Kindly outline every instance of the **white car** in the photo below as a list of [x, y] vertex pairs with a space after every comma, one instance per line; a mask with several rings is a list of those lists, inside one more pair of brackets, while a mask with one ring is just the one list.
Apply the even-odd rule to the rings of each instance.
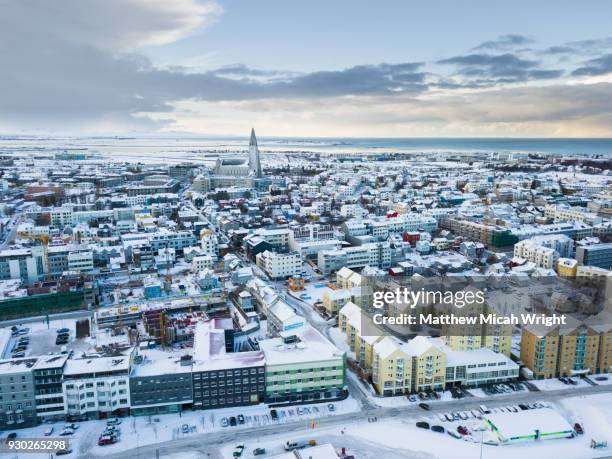
[[47, 428], [44, 432], [44, 436], [49, 436], [54, 432], [54, 428], [52, 427]]

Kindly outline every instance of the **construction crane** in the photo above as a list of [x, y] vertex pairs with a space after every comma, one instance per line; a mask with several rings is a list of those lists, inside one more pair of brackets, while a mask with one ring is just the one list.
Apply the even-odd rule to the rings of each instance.
[[164, 280], [164, 288], [167, 293], [171, 293], [172, 280], [172, 276], [170, 273], [170, 266], [169, 247], [167, 242], [165, 249], [166, 261], [166, 266]]
[[[489, 231], [490, 209], [490, 205], [488, 196], [488, 192], [485, 198], [485, 207], [483, 215], [483, 221], [484, 225], [483, 230], [483, 243], [488, 247], [489, 241]], [[492, 180], [492, 187], [494, 193], [495, 191], [495, 174], [493, 171]]]
[[45, 275], [45, 279], [49, 277], [49, 273], [50, 265], [49, 267], [48, 245], [51, 237], [47, 234], [41, 234], [31, 233], [27, 231], [21, 231], [17, 233], [17, 236], [21, 238], [35, 240], [40, 241], [43, 248], [43, 271]]

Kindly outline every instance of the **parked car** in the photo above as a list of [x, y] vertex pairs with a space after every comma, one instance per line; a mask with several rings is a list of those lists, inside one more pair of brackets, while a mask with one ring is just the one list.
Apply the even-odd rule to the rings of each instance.
[[416, 423], [416, 427], [424, 429], [429, 429], [430, 427], [429, 423], [428, 423], [424, 421], [419, 421], [417, 422]]
[[253, 456], [255, 456], [262, 455], [266, 453], [266, 449], [264, 448], [257, 448], [252, 451]]
[[104, 435], [99, 438], [98, 443], [99, 446], [102, 446], [116, 443], [117, 439], [115, 437], [111, 436], [104, 436]]
[[240, 413], [237, 417], [237, 421], [239, 424], [243, 424], [245, 423], [245, 419], [243, 415], [241, 414]]
[[529, 410], [529, 407], [525, 404], [519, 404], [519, 408], [522, 410]]
[[16, 438], [17, 438], [17, 433], [13, 432], [11, 433], [9, 433], [6, 438], [6, 442], [13, 440]]
[[270, 412], [272, 420], [278, 420], [278, 415], [277, 410], [273, 409]]
[[233, 452], [233, 457], [241, 457], [244, 451], [244, 445], [242, 444], [236, 446]]
[[230, 426], [235, 426], [237, 425], [237, 421], [235, 417], [233, 416], [232, 416], [229, 418]]
[[183, 424], [181, 427], [181, 431], [184, 435], [185, 434], [189, 433], [189, 425], [187, 424]]
[[108, 420], [107, 421], [107, 425], [119, 425], [121, 424], [121, 420], [118, 418], [112, 418]]
[[430, 409], [430, 407], [427, 403], [421, 402], [423, 403], [419, 403], [419, 407], [427, 411], [431, 410]]
[[76, 430], [80, 427], [78, 425], [73, 423], [69, 423], [64, 426], [64, 429], [69, 429]]
[[469, 433], [468, 429], [464, 426], [458, 426], [457, 431], [460, 434], [466, 436], [464, 435], [469, 435]]
[[328, 406], [328, 410], [332, 412], [335, 411], [335, 405], [333, 403], [329, 403]]
[[445, 431], [444, 427], [437, 425], [433, 425], [432, 427], [431, 425], [431, 430], [435, 432], [444, 433]]
[[574, 429], [576, 433], [582, 435], [584, 432], [582, 427], [579, 423], [575, 423], [574, 425]]
[[225, 417], [223, 417], [221, 421], [221, 426], [223, 427], [227, 427], [229, 424], [229, 422], [227, 418]]
[[72, 453], [72, 449], [64, 449], [56, 451], [55, 455], [58, 456], [67, 455]]
[[305, 448], [309, 446], [316, 446], [316, 443], [317, 444], [315, 440], [300, 440], [296, 441], [287, 441], [284, 446], [285, 451], [293, 451], [293, 450]]
[[74, 434], [74, 430], [69, 428], [66, 428], [61, 431], [59, 435], [62, 436], [69, 436]]
[[49, 436], [54, 432], [54, 428], [52, 427], [47, 428], [44, 432], [44, 436]]

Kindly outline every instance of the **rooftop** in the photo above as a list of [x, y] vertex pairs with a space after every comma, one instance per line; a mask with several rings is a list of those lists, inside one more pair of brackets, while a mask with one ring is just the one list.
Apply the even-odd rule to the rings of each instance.
[[301, 340], [297, 343], [285, 344], [281, 337], [273, 338], [260, 341], [259, 345], [265, 356], [267, 365], [283, 365], [326, 361], [344, 358], [344, 353], [331, 343], [319, 332], [309, 325], [305, 324], [304, 327], [295, 331], [295, 335]]

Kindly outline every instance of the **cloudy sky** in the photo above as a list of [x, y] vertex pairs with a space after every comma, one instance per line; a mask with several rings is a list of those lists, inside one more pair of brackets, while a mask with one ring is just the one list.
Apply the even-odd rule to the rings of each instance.
[[400, 0], [347, 0], [295, 2], [284, 0], [0, 0], [0, 132], [16, 134], [87, 134], [186, 133], [210, 135], [243, 135], [253, 126], [264, 136], [434, 137], [439, 136], [574, 137], [612, 137], [612, 2], [605, 0], [565, 1], [434, 0], [423, 2]]

